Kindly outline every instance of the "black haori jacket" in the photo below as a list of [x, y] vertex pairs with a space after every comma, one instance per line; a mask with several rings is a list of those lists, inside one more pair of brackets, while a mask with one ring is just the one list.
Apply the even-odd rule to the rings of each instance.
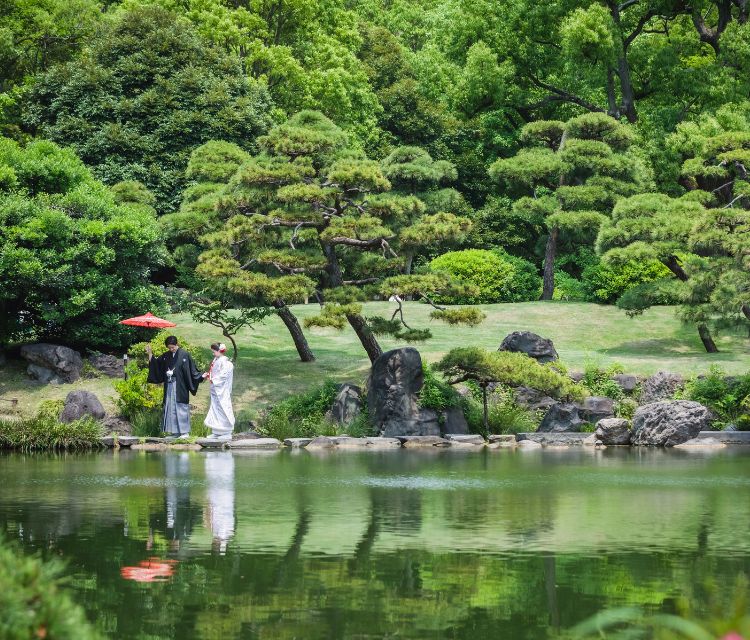
[[189, 394], [196, 395], [198, 386], [202, 380], [202, 375], [198, 370], [191, 356], [184, 350], [180, 348], [173, 354], [168, 351], [158, 357], [152, 357], [149, 363], [149, 372], [147, 380], [150, 383], [163, 384], [166, 398], [167, 374], [168, 369], [174, 368], [174, 376], [176, 384], [176, 402], [183, 404], [189, 403]]

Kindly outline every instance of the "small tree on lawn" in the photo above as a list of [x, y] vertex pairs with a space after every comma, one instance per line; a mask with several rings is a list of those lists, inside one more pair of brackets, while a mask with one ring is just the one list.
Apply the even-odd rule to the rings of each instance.
[[202, 300], [193, 301], [190, 306], [190, 313], [194, 321], [203, 324], [208, 324], [218, 328], [222, 331], [222, 335], [230, 341], [233, 349], [232, 361], [237, 362], [237, 345], [234, 337], [241, 329], [254, 326], [264, 321], [266, 317], [274, 313], [273, 309], [266, 307], [245, 307], [236, 309], [225, 299], [216, 301]]
[[525, 125], [521, 131], [521, 140], [525, 146], [514, 157], [497, 160], [489, 169], [490, 176], [508, 188], [518, 199], [514, 204], [515, 214], [534, 225], [544, 223], [548, 231], [544, 259], [542, 300], [551, 300], [554, 292], [554, 264], [561, 235], [576, 243], [593, 244], [598, 229], [619, 197], [631, 195], [647, 190], [651, 183], [651, 175], [646, 164], [630, 149], [635, 137], [631, 128], [602, 113], [587, 113], [564, 122], [554, 121], [536, 121]]
[[443, 374], [451, 385], [472, 381], [478, 384], [483, 394], [483, 419], [485, 430], [489, 430], [488, 419], [488, 406], [487, 389], [491, 383], [515, 386], [527, 386], [544, 392], [556, 398], [571, 398], [580, 399], [583, 391], [567, 377], [548, 365], [542, 365], [525, 354], [505, 351], [490, 351], [477, 347], [454, 348], [439, 361], [435, 368]]

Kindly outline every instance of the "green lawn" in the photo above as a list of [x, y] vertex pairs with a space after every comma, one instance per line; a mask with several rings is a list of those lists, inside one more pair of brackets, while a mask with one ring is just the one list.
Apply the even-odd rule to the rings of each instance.
[[[631, 373], [648, 374], [664, 369], [688, 375], [707, 371], [710, 365], [717, 364], [729, 374], [750, 371], [750, 342], [745, 335], [727, 334], [716, 337], [721, 353], [706, 354], [694, 329], [681, 325], [670, 307], [655, 308], [633, 320], [614, 307], [582, 303], [532, 302], [483, 306], [488, 318], [481, 326], [472, 329], [451, 327], [428, 319], [430, 308], [416, 303], [408, 304], [407, 319], [415, 326], [430, 326], [435, 336], [432, 340], [417, 346], [428, 361], [434, 361], [453, 347], [473, 344], [496, 350], [505, 335], [513, 330], [530, 330], [553, 340], [563, 362], [572, 370], [581, 370], [589, 362], [603, 366], [617, 362]], [[280, 321], [274, 316], [265, 325], [239, 334], [240, 355], [235, 377], [235, 406], [246, 415], [252, 415], [285, 395], [303, 390], [327, 377], [343, 380], [361, 381], [365, 377], [369, 363], [353, 332], [349, 330], [311, 329], [306, 332], [318, 361], [306, 364], [299, 361], [288, 334]], [[21, 363], [11, 363], [0, 385], [0, 398], [18, 397], [21, 411], [31, 411], [44, 398], [63, 398], [72, 388], [86, 388], [96, 392], [108, 408], [113, 405], [114, 395], [110, 379], [82, 380], [74, 385], [44, 386], [28, 382]], [[176, 331], [192, 342], [207, 345], [221, 337], [212, 327], [195, 325], [187, 314], [170, 317], [178, 326]], [[366, 316], [394, 308], [388, 303], [370, 303], [365, 306]], [[301, 319], [316, 312], [316, 304], [295, 306], [295, 311]], [[200, 411], [206, 408], [208, 393], [202, 388], [194, 402]], [[400, 346], [397, 340], [386, 338], [381, 341], [384, 349]]]

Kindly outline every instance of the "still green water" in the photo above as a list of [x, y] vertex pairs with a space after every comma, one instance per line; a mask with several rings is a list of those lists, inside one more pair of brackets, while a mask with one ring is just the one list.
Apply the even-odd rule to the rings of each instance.
[[0, 529], [28, 549], [66, 558], [73, 595], [102, 630], [111, 638], [326, 638], [494, 638], [527, 639], [550, 638], [603, 608], [636, 603], [653, 611], [672, 611], [678, 598], [689, 597], [699, 610], [704, 600], [700, 591], [708, 581], [730, 589], [740, 573], [750, 574], [750, 455], [739, 451], [701, 452], [642, 450], [567, 450], [531, 451], [408, 451], [318, 454], [288, 451], [246, 454], [223, 452], [129, 452], [76, 455], [0, 455]]

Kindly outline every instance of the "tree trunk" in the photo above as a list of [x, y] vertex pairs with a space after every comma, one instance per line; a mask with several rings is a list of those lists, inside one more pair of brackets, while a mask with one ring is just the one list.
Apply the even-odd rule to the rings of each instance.
[[232, 335], [231, 336], [228, 332], [224, 331], [223, 333], [224, 337], [228, 339], [231, 342], [233, 351], [232, 362], [235, 363], [237, 359], [237, 353], [238, 355], [237, 347], [236, 343]]
[[[370, 329], [365, 320], [360, 314], [347, 314], [347, 320], [355, 332], [372, 363], [382, 354], [382, 350], [376, 338]], [[321, 246], [327, 260], [327, 265], [326, 269], [331, 287], [343, 286], [343, 277], [337, 255], [336, 254], [335, 246], [321, 242]]]
[[749, 321], [750, 319], [750, 305], [746, 304], [744, 304], [740, 307], [742, 312]]
[[371, 362], [374, 362], [383, 352], [376, 338], [370, 329], [365, 320], [360, 314], [348, 314], [347, 319], [358, 337], [368, 356]]
[[608, 109], [608, 115], [614, 118], [619, 118], [619, 111], [616, 98], [614, 80], [614, 70], [608, 65], [607, 72], [607, 87]]
[[635, 106], [635, 100], [629, 66], [625, 51], [623, 51], [618, 58], [618, 73], [620, 80], [622, 102], [620, 111], [627, 119], [631, 123], [637, 122], [637, 114]]
[[552, 300], [554, 291], [554, 262], [556, 254], [556, 250], [559, 233], [559, 228], [555, 227], [550, 230], [546, 246], [545, 253], [543, 273], [543, 290], [541, 300]]
[[709, 328], [704, 324], [702, 323], [698, 325], [698, 331], [702, 342], [707, 353], [718, 353], [718, 349], [712, 337]]
[[300, 358], [302, 362], [311, 362], [315, 361], [315, 357], [309, 346], [296, 317], [282, 300], [278, 299], [273, 302], [274, 307], [277, 311], [277, 313], [286, 326], [292, 338]]

